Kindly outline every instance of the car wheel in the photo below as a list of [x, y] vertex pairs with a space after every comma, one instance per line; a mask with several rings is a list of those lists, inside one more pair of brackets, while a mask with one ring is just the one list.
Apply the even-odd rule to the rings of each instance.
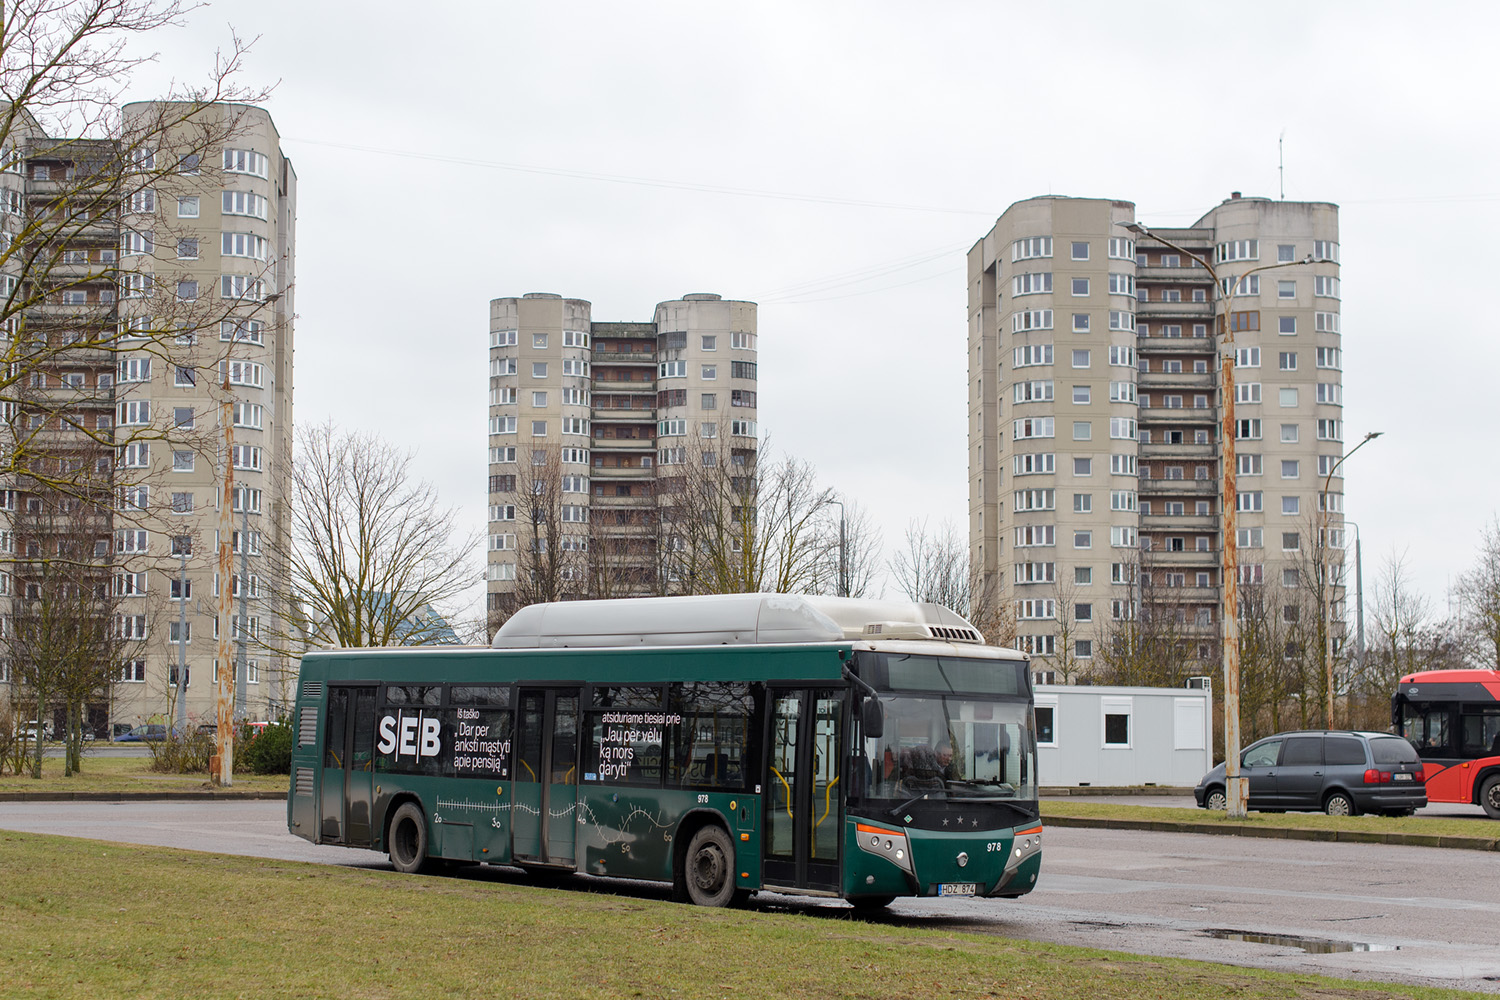
[[1223, 788], [1215, 786], [1208, 789], [1205, 794], [1205, 809], [1212, 811], [1227, 811], [1227, 795]]
[[1492, 819], [1500, 820], [1500, 775], [1493, 775], [1486, 780], [1481, 788], [1479, 800], [1487, 815]]
[[428, 867], [428, 832], [425, 818], [419, 806], [409, 801], [399, 807], [391, 820], [388, 839], [389, 857], [394, 868], [402, 873], [417, 873]]
[[699, 829], [692, 837], [678, 875], [677, 897], [696, 905], [718, 907], [729, 906], [737, 896], [733, 869], [734, 855], [733, 846], [727, 833], [718, 825], [708, 825]]
[[1324, 804], [1324, 812], [1331, 816], [1356, 816], [1356, 809], [1351, 799], [1344, 793], [1336, 792], [1329, 795]]

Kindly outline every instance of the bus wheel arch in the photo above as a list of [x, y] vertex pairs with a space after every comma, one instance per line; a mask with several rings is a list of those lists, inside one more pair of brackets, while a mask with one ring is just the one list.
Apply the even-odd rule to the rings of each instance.
[[388, 855], [394, 868], [399, 872], [411, 874], [426, 870], [430, 865], [430, 837], [425, 815], [418, 800], [410, 796], [397, 800], [387, 822], [385, 840]]
[[1500, 769], [1495, 769], [1480, 777], [1476, 784], [1476, 804], [1480, 805], [1491, 819], [1500, 820]]
[[673, 838], [673, 900], [698, 905], [720, 907], [736, 905], [748, 896], [747, 892], [736, 887], [736, 859], [734, 843], [727, 828], [717, 814], [700, 812], [685, 817]]

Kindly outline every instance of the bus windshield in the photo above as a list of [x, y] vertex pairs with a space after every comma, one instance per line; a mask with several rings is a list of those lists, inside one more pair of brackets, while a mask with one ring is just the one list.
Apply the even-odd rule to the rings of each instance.
[[1027, 703], [965, 696], [901, 694], [881, 696], [885, 730], [879, 739], [864, 739], [864, 753], [873, 766], [867, 797], [903, 801], [921, 797], [955, 799], [1035, 799], [1037, 792], [1035, 781], [1035, 744]]
[[861, 653], [858, 663], [859, 674], [879, 692], [884, 719], [883, 735], [877, 739], [864, 738], [863, 750], [872, 770], [866, 797], [902, 801], [925, 796], [930, 799], [1036, 799], [1035, 746], [1026, 662], [1020, 660], [886, 653]]

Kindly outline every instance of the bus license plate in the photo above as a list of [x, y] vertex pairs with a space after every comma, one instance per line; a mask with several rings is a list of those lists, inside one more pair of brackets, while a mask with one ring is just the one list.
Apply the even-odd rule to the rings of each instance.
[[939, 884], [939, 896], [976, 896], [977, 887], [976, 883], [949, 883], [947, 884]]
[[1413, 780], [1412, 773], [1398, 772], [1393, 775], [1393, 779], [1396, 781], [1406, 781], [1408, 782]]

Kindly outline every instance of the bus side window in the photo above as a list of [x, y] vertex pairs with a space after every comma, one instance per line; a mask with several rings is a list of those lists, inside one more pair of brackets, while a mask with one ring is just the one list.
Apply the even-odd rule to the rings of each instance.
[[345, 765], [341, 758], [344, 752], [348, 709], [349, 690], [345, 688], [332, 688], [329, 693], [328, 716], [324, 732], [325, 740], [324, 767], [342, 770]]

